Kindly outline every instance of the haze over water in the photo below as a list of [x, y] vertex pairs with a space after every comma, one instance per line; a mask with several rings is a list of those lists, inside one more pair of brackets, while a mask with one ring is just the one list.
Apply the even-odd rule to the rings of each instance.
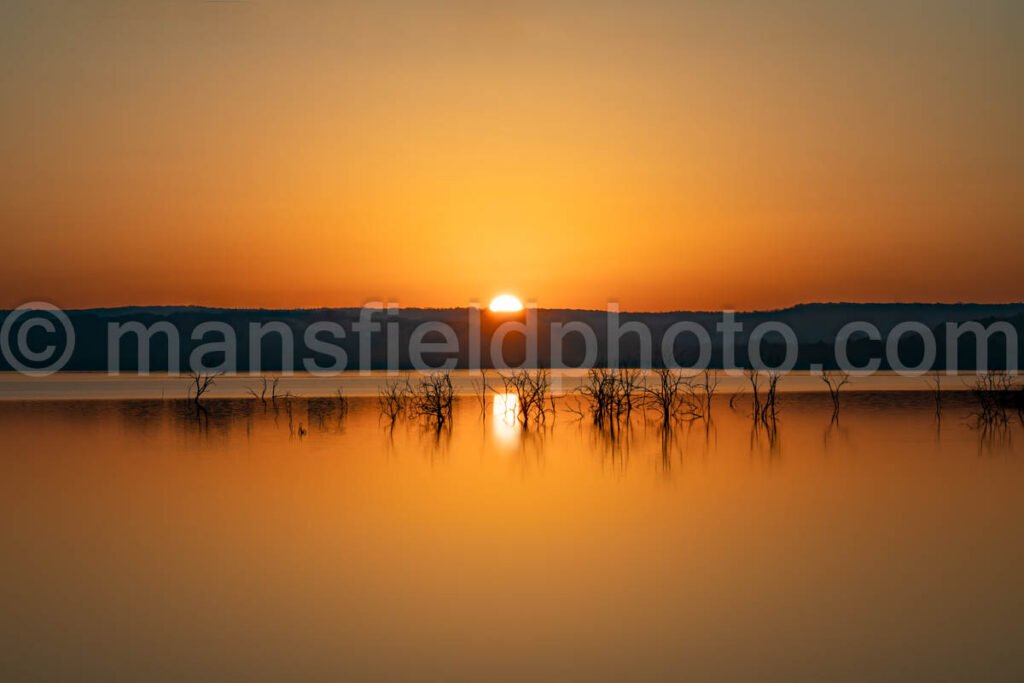
[[293, 401], [291, 411], [250, 401], [209, 401], [209, 416], [199, 419], [180, 401], [0, 403], [0, 532], [4, 561], [0, 565], [0, 680], [217, 680], [524, 681], [766, 680], [789, 681], [1021, 680], [1024, 674], [1018, 639], [1024, 625], [1024, 541], [1020, 532], [1024, 467], [1014, 445], [1024, 434], [1016, 423], [995, 432], [973, 429], [962, 397], [950, 396], [938, 422], [928, 395], [850, 393], [835, 424], [827, 395], [784, 395], [776, 436], [752, 428], [746, 404], [718, 400], [710, 427], [698, 421], [668, 433], [640, 419], [614, 439], [561, 407], [549, 425], [526, 432], [489, 404], [484, 416], [471, 397], [458, 400], [453, 427], [439, 434], [413, 421], [382, 424], [374, 400], [356, 399], [345, 416], [330, 399]]

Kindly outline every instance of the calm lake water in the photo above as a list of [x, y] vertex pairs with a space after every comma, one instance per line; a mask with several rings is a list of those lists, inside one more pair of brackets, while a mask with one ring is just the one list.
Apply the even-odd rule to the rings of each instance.
[[498, 408], [460, 399], [452, 429], [438, 434], [414, 422], [381, 423], [374, 400], [354, 400], [346, 416], [330, 401], [297, 400], [276, 410], [252, 401], [211, 401], [209, 416], [197, 420], [183, 401], [108, 401], [0, 402], [0, 605], [0, 680], [7, 681], [954, 681], [1024, 681], [1024, 495], [1024, 430], [1016, 424], [990, 433], [970, 427], [965, 396], [951, 396], [939, 422], [928, 395], [849, 393], [839, 423], [832, 423], [828, 396], [785, 394], [777, 434], [753, 428], [743, 407], [717, 402], [713, 424], [695, 423], [667, 433], [641, 419], [614, 438], [561, 410], [547, 427], [524, 432]]
[[[98, 372], [62, 372], [43, 377], [31, 377], [12, 372], [0, 372], [0, 400], [135, 399], [186, 399], [192, 383], [188, 376], [159, 373], [148, 375], [114, 375]], [[384, 371], [358, 372], [352, 371], [329, 376], [316, 376], [301, 372], [286, 376], [270, 373], [265, 376], [279, 379], [279, 391], [299, 396], [333, 396], [339, 387], [349, 396], [375, 396], [389, 382], [405, 378], [415, 383], [427, 375], [413, 372], [390, 374]], [[872, 373], [854, 373], [843, 392], [866, 391], [930, 391], [931, 376], [902, 376], [886, 370]], [[260, 377], [246, 374], [218, 376], [209, 396], [221, 398], [248, 398], [251, 391], [260, 391]], [[779, 392], [828, 392], [820, 376], [804, 371], [794, 371], [786, 374], [779, 384]], [[586, 375], [585, 370], [551, 370], [552, 391], [559, 394], [577, 390]], [[719, 394], [749, 391], [749, 383], [740, 371], [733, 375], [718, 371]], [[450, 373], [456, 393], [467, 395], [475, 393], [473, 385], [480, 382], [480, 375], [463, 369]], [[942, 375], [943, 389], [964, 390], [976, 381], [976, 375], [966, 374], [961, 377]], [[488, 385], [501, 386], [497, 371], [490, 370], [487, 376]]]

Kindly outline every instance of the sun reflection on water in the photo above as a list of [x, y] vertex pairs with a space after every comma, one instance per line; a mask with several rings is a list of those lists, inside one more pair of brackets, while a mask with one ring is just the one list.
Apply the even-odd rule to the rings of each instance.
[[518, 417], [519, 404], [517, 395], [509, 393], [496, 393], [493, 400], [493, 414], [494, 434], [497, 439], [504, 443], [510, 443], [518, 440], [520, 429]]

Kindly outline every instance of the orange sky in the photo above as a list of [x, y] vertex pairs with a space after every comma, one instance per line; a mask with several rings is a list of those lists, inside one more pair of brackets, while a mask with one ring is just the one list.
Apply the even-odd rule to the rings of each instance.
[[392, 299], [406, 306], [457, 306], [507, 290], [547, 307], [601, 307], [614, 298], [626, 309], [759, 308], [822, 300], [1021, 301], [1024, 248], [1024, 10], [1014, 2], [588, 2], [381, 2], [15, 1], [0, 4], [0, 111], [1, 307], [41, 298], [68, 307], [132, 304], [190, 304], [281, 307], [359, 305], [370, 299]]

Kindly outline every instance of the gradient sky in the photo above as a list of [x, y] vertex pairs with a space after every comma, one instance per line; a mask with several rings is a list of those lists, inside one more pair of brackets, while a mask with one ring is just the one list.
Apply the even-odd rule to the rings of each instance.
[[601, 307], [614, 298], [626, 309], [766, 308], [808, 301], [1017, 301], [1023, 299], [1024, 208], [1024, 6], [1019, 2], [792, 2], [570, 1], [526, 2], [110, 0], [7, 0], [0, 5], [0, 236], [0, 307], [40, 298], [68, 307], [132, 304], [190, 304], [279, 307], [360, 305], [370, 299], [391, 299], [405, 306], [457, 306], [507, 290], [546, 307]]

